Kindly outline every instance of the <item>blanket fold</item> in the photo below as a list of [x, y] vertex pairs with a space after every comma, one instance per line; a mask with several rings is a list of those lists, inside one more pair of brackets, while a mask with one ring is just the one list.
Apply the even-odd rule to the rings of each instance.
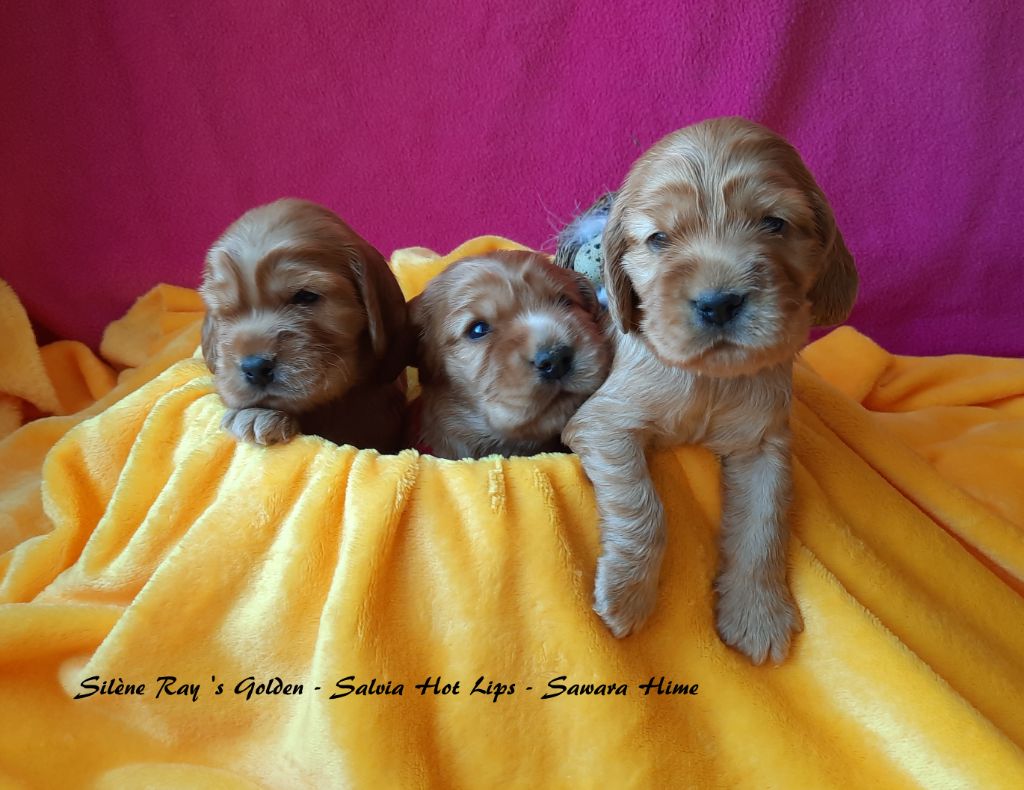
[[[711, 586], [717, 560], [718, 466], [710, 453], [686, 446], [652, 453], [652, 472], [667, 509], [669, 535], [657, 612], [642, 633], [615, 641], [590, 609], [599, 546], [593, 497], [576, 457], [567, 454], [450, 463], [410, 451], [387, 457], [306, 437], [270, 449], [238, 444], [218, 427], [224, 408], [196, 348], [203, 306], [192, 290], [159, 286], [108, 329], [98, 358], [82, 346], [36, 347], [14, 293], [0, 284], [0, 325], [11, 339], [0, 367], [0, 629], [0, 778], [17, 787], [595, 786], [804, 787], [878, 786], [1009, 787], [1024, 785], [1024, 489], [1024, 361], [973, 357], [895, 358], [851, 328], [838, 329], [805, 349], [795, 371], [793, 510], [789, 576], [806, 624], [788, 661], [779, 667], [753, 667], [721, 644], [714, 632]], [[443, 257], [422, 249], [398, 251], [391, 262], [408, 298], [454, 258], [515, 243], [485, 236]]]

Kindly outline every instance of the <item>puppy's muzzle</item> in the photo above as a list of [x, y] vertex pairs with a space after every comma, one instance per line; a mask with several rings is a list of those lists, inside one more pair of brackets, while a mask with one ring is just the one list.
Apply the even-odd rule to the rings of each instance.
[[574, 358], [574, 351], [571, 347], [564, 345], [539, 349], [534, 357], [533, 363], [539, 377], [545, 380], [559, 380], [566, 376], [572, 370]]
[[705, 325], [715, 327], [723, 327], [735, 319], [742, 310], [746, 300], [746, 295], [737, 293], [725, 291], [709, 291], [700, 294], [692, 303], [695, 312], [699, 322]]
[[270, 358], [258, 355], [250, 355], [243, 358], [239, 365], [241, 371], [247, 383], [259, 388], [265, 388], [274, 381], [274, 361]]

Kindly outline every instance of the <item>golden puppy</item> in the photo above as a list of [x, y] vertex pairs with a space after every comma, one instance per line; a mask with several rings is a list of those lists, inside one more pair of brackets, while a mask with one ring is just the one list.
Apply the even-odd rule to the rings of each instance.
[[578, 454], [594, 486], [601, 519], [603, 546], [595, 580], [595, 609], [616, 636], [625, 636], [642, 624], [654, 607], [665, 538], [664, 513], [645, 462], [645, 447], [656, 444], [700, 443], [721, 457], [723, 493], [716, 617], [720, 638], [756, 662], [783, 660], [801, 620], [786, 582], [787, 509], [791, 494], [789, 419], [793, 360], [813, 325], [844, 321], [856, 296], [857, 274], [827, 201], [793, 147], [767, 129], [739, 118], [722, 118], [685, 128], [662, 139], [633, 166], [616, 198], [604, 232], [604, 273], [616, 338], [614, 365], [605, 384], [573, 417], [562, 438]]
[[342, 443], [389, 452], [401, 447], [404, 397], [396, 381], [407, 363], [407, 308], [399, 286], [383, 257], [327, 208], [305, 201], [287, 198], [249, 211], [226, 230], [207, 255], [201, 293], [207, 308], [202, 333], [202, 351], [228, 410], [222, 425], [240, 439], [266, 445], [289, 440], [300, 430]]
[[481, 457], [490, 454], [527, 455], [560, 449], [559, 434], [580, 404], [596, 390], [606, 376], [610, 359], [603, 318], [592, 286], [583, 276], [555, 266], [542, 255], [525, 251], [498, 251], [488, 255], [460, 260], [438, 275], [410, 305], [411, 318], [420, 335], [419, 370], [423, 388], [420, 439], [433, 455], [452, 459]]

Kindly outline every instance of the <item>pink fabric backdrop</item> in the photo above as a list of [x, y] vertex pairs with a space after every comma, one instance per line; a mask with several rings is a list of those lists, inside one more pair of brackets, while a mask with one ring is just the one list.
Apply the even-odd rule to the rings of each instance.
[[555, 227], [604, 188], [617, 186], [631, 161], [661, 134], [706, 116], [737, 113], [760, 120], [792, 139], [831, 198], [864, 282], [852, 323], [895, 352], [1023, 354], [1021, 212], [1024, 12], [1008, 1], [900, 3], [779, 0], [724, 5], [667, 0], [579, 3], [551, 0], [514, 11], [477, 0], [429, 3], [180, 2], [43, 0], [5, 6], [0, 45], [0, 272], [20, 293], [38, 324], [58, 335], [97, 342], [102, 327], [156, 281], [196, 285], [204, 249], [231, 219], [252, 205], [286, 194], [310, 197], [334, 208], [386, 253], [399, 246], [424, 245], [443, 251], [472, 235], [493, 231], [537, 246], [549, 242]]

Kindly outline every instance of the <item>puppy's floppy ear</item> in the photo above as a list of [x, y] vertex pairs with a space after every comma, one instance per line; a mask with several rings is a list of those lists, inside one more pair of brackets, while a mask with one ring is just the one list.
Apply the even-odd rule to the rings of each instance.
[[570, 270], [571, 274], [579, 292], [582, 302], [586, 308], [599, 323], [603, 316], [603, 309], [598, 299], [597, 292], [593, 283], [588, 277], [577, 272]]
[[409, 319], [409, 333], [410, 337], [409, 350], [411, 365], [417, 368], [419, 381], [423, 383], [429, 383], [433, 380], [432, 361], [427, 358], [427, 344], [423, 342], [424, 334], [428, 331], [427, 322], [427, 315], [428, 307], [422, 292], [408, 303]]
[[622, 259], [626, 252], [628, 244], [622, 224], [622, 200], [616, 200], [613, 204], [604, 232], [602, 241], [604, 281], [607, 293], [610, 314], [615, 325], [624, 333], [638, 330], [640, 317], [639, 298], [622, 264]]
[[818, 326], [829, 326], [841, 323], [847, 318], [854, 304], [858, 290], [858, 274], [852, 257], [836, 224], [832, 210], [820, 189], [814, 184], [810, 190], [811, 201], [815, 216], [816, 225], [824, 250], [822, 264], [816, 281], [808, 295], [811, 305], [812, 324]]
[[372, 350], [379, 363], [376, 379], [382, 382], [390, 382], [400, 375], [410, 361], [410, 336], [407, 305], [399, 285], [387, 262], [375, 248], [364, 242], [358, 246], [352, 262], [356, 285], [367, 316], [369, 334]]
[[199, 291], [206, 308], [201, 329], [201, 346], [204, 360], [211, 373], [216, 373], [219, 354], [217, 348], [217, 324], [210, 311], [205, 291], [211, 281], [212, 260], [215, 252], [211, 249], [208, 253], [204, 267], [203, 278]]
[[218, 355], [217, 346], [217, 328], [216, 321], [211, 315], [208, 310], [204, 317], [201, 330], [201, 346], [204, 359], [211, 373], [217, 373], [217, 368]]

